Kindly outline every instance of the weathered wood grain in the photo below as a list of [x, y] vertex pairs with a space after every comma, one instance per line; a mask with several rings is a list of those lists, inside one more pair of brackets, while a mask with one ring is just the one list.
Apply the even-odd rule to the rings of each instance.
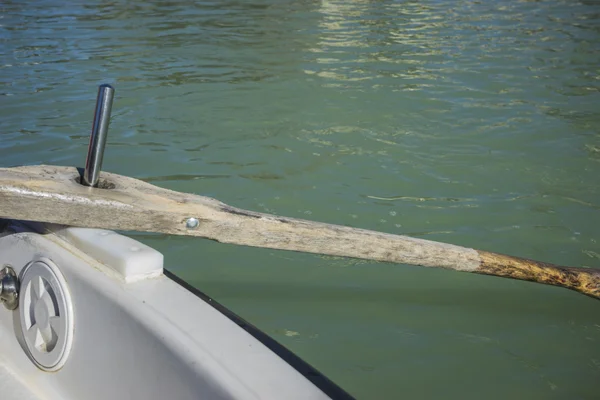
[[481, 265], [473, 272], [489, 275], [536, 282], [550, 285], [563, 287], [577, 291], [596, 298], [600, 298], [600, 269], [563, 267], [547, 263], [500, 254], [482, 251], [478, 251], [481, 261]]
[[[458, 246], [409, 237], [253, 212], [229, 206], [212, 198], [168, 190], [131, 178], [109, 173], [101, 173], [99, 189], [79, 185], [80, 172], [74, 167], [40, 166], [0, 169], [0, 217], [55, 223], [73, 226], [135, 231], [141, 231], [203, 237], [224, 243], [313, 253], [442, 268], [507, 277], [565, 287], [600, 299], [600, 277], [597, 270], [559, 267], [550, 264], [498, 255]], [[186, 228], [186, 220], [191, 217], [197, 218], [200, 223], [195, 229]]]

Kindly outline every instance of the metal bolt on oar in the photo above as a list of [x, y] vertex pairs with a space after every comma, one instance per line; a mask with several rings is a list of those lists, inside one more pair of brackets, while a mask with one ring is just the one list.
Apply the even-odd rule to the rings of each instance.
[[100, 134], [92, 137], [84, 176], [86, 185], [96, 186], [100, 174], [107, 183], [108, 190], [90, 189], [76, 183], [79, 173], [75, 167], [43, 166], [0, 168], [0, 217], [54, 223], [72, 226], [117, 230], [150, 232], [201, 237], [225, 243], [265, 248], [276, 249], [449, 269], [534, 282], [563, 287], [600, 299], [600, 268], [573, 268], [421, 239], [249, 211], [232, 207], [212, 198], [167, 190], [133, 178], [99, 171], [103, 155], [99, 149], [104, 147], [112, 97], [112, 89], [101, 97], [106, 100], [101, 107], [100, 96], [94, 126]]

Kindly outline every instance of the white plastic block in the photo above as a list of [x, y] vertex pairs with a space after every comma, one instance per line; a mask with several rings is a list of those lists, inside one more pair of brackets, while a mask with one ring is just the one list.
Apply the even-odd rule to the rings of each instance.
[[163, 254], [150, 247], [130, 238], [109, 230], [82, 228], [70, 227], [61, 230], [60, 235], [70, 243], [86, 254], [118, 273], [128, 283], [162, 275], [164, 258]]

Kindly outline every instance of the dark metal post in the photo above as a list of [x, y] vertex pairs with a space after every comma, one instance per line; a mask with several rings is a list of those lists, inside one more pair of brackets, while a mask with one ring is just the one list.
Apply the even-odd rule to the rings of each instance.
[[104, 84], [99, 87], [93, 125], [82, 182], [86, 186], [96, 187], [98, 183], [108, 131], [111, 111], [114, 94], [114, 90], [109, 84]]

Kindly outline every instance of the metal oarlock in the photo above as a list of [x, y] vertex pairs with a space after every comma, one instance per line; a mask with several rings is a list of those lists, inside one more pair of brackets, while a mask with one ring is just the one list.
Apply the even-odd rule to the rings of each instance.
[[82, 178], [82, 184], [86, 186], [97, 187], [102, 164], [104, 150], [108, 132], [111, 111], [114, 94], [114, 90], [109, 84], [104, 84], [99, 87], [94, 119], [93, 126], [88, 151], [85, 168]]

